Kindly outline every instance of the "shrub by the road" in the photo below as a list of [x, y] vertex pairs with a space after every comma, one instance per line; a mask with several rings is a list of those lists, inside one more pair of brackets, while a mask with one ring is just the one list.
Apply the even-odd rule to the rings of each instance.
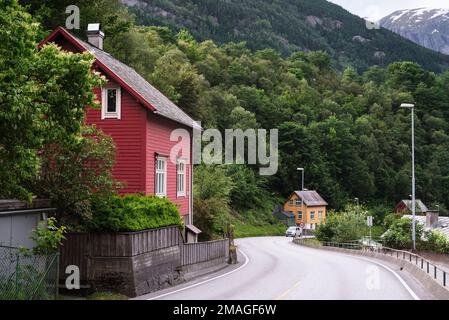
[[325, 223], [319, 224], [315, 234], [317, 239], [321, 241], [342, 242], [357, 240], [368, 234], [366, 223], [366, 217], [367, 213], [363, 206], [358, 206], [349, 204], [341, 212], [330, 212]]
[[113, 232], [120, 231], [137, 231], [174, 225], [182, 225], [182, 223], [177, 206], [165, 198], [161, 198], [153, 196], [127, 195], [125, 196], [113, 196], [107, 199], [103, 198], [98, 198], [94, 203], [94, 213], [91, 225], [91, 229], [97, 231], [109, 231]]
[[[384, 242], [385, 245], [393, 248], [402, 249], [409, 249], [412, 245], [412, 219], [404, 217], [403, 218], [395, 220], [387, 231], [383, 236]], [[422, 224], [416, 222], [416, 241], [417, 249], [420, 250], [439, 253], [449, 253], [449, 240], [438, 230], [425, 230]]]

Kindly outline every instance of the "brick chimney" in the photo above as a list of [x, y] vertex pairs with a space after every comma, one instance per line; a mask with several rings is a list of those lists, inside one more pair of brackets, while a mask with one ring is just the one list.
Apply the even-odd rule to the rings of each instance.
[[103, 44], [104, 34], [100, 29], [100, 23], [90, 23], [92, 24], [88, 24], [87, 32], [88, 42], [92, 45], [102, 50], [103, 50]]
[[426, 227], [433, 228], [437, 226], [438, 224], [439, 215], [438, 211], [434, 210], [430, 210], [426, 212]]

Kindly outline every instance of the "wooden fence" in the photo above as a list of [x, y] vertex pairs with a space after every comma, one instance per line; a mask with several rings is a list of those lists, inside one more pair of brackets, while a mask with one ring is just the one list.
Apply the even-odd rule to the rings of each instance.
[[222, 239], [220, 240], [211, 241], [205, 242], [191, 243], [183, 244], [181, 247], [181, 264], [182, 266], [194, 264], [208, 261], [223, 257], [223, 258], [227, 258], [229, 254], [229, 239]]
[[99, 258], [117, 257], [121, 258], [132, 257], [149, 252], [175, 246], [179, 247], [181, 266], [204, 262], [223, 257], [224, 259], [228, 257], [229, 253], [229, 240], [227, 239], [206, 242], [192, 243], [185, 243], [180, 229], [176, 226], [172, 226], [158, 229], [153, 229], [137, 232], [97, 233], [70, 233], [66, 235], [66, 239], [60, 249], [60, 279], [65, 279], [65, 268], [69, 265], [75, 265], [79, 267], [81, 281], [86, 282], [90, 275], [92, 259]]
[[89, 259], [96, 257], [132, 257], [144, 253], [173, 246], [177, 246], [184, 242], [180, 231], [177, 226], [173, 226], [163, 228], [147, 230], [136, 232], [98, 233], [68, 233], [64, 242], [60, 249], [60, 267], [62, 271], [59, 278], [65, 277], [64, 270], [69, 265], [74, 265], [79, 266], [81, 281], [86, 281], [89, 274]]

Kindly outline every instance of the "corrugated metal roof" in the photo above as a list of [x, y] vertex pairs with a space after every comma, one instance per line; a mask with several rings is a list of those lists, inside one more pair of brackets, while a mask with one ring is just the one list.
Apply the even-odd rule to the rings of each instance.
[[70, 34], [71, 36], [90, 52], [102, 63], [106, 66], [139, 94], [156, 109], [156, 113], [160, 115], [186, 125], [190, 127], [200, 129], [201, 127], [189, 116], [156, 88], [154, 87], [132, 68], [123, 63], [108, 53]]
[[327, 206], [328, 204], [316, 191], [312, 190], [308, 190], [304, 191], [294, 191], [302, 200], [308, 206]]
[[[444, 217], [440, 216], [438, 219], [438, 224], [436, 227], [432, 228], [428, 228], [426, 225], [426, 216], [415, 216], [417, 222], [423, 225], [427, 231], [428, 230], [431, 229], [438, 230], [442, 233], [449, 239], [449, 217]], [[405, 215], [402, 217], [412, 218], [412, 215]]]

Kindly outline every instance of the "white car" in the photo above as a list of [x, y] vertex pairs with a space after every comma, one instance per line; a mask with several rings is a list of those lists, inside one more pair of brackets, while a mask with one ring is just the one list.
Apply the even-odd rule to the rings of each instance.
[[302, 229], [300, 227], [296, 226], [292, 226], [288, 228], [285, 235], [287, 236], [285, 237], [296, 237], [301, 236], [302, 232]]

